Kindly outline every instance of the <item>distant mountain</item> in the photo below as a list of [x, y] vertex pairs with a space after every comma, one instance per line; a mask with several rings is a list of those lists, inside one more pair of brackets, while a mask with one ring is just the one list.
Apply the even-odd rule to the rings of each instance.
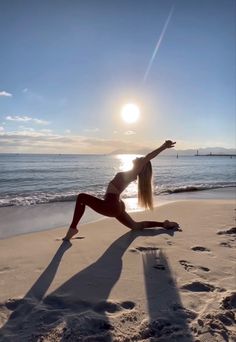
[[111, 152], [110, 155], [125, 154], [139, 154], [144, 155], [152, 151], [150, 150], [152, 149], [141, 149], [137, 150], [126, 148], [128, 149], [124, 149], [125, 148], [121, 149], [118, 149], [114, 151]]
[[[197, 150], [199, 155], [204, 155], [212, 153], [213, 154], [236, 154], [236, 149], [229, 149], [221, 147], [206, 147], [208, 148], [190, 149], [182, 150], [172, 149], [168, 149], [162, 152], [162, 155], [171, 155], [176, 156], [177, 154], [179, 155], [183, 155], [188, 156], [192, 155], [192, 156], [197, 154]], [[129, 149], [119, 149], [114, 151], [110, 153], [110, 155], [119, 154], [138, 154], [145, 155], [150, 152], [151, 152], [151, 149], [146, 148], [144, 149], [137, 150]]]

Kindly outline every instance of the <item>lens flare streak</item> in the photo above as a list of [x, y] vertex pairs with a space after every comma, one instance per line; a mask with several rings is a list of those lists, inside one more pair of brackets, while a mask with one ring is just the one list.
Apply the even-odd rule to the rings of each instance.
[[173, 5], [166, 20], [159, 38], [157, 42], [156, 46], [153, 53], [148, 65], [148, 66], [144, 75], [144, 82], [146, 81], [151, 68], [162, 41], [166, 31], [169, 23], [173, 14], [174, 9], [174, 5]]

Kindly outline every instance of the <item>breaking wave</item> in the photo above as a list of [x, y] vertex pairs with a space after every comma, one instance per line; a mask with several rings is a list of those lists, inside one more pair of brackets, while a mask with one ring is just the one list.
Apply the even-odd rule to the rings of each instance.
[[[32, 205], [41, 204], [61, 202], [66, 202], [75, 201], [79, 191], [70, 191], [68, 192], [38, 192], [15, 194], [7, 194], [0, 196], [0, 207], [19, 206], [28, 206]], [[201, 191], [222, 188], [236, 187], [236, 182], [231, 182], [227, 183], [223, 183], [201, 184], [192, 184], [184, 186], [183, 185], [171, 186], [166, 186], [158, 187], [154, 189], [154, 195], [164, 195], [180, 193], [188, 192]], [[97, 189], [95, 192], [83, 190], [102, 199], [105, 191], [104, 189]], [[136, 197], [137, 194], [136, 191], [128, 192], [128, 191], [121, 195], [124, 198], [129, 198]]]

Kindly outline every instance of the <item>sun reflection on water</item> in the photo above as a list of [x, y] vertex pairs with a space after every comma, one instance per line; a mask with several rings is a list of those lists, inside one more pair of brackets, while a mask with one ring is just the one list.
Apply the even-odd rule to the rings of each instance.
[[120, 154], [115, 157], [119, 160], [120, 163], [119, 168], [120, 171], [127, 171], [131, 169], [132, 169], [133, 165], [133, 160], [136, 158], [141, 156], [142, 155], [134, 154]]

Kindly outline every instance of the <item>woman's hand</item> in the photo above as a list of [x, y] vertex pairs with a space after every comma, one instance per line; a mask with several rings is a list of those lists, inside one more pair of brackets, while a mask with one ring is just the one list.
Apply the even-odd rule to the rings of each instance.
[[175, 146], [176, 142], [172, 142], [171, 140], [166, 140], [164, 144], [162, 145], [166, 148], [173, 148]]
[[175, 146], [176, 142], [172, 142], [171, 140], [166, 140], [165, 143], [155, 150], [147, 154], [143, 159], [143, 165], [142, 167], [149, 161], [154, 158], [163, 151], [168, 148], [171, 148]]

